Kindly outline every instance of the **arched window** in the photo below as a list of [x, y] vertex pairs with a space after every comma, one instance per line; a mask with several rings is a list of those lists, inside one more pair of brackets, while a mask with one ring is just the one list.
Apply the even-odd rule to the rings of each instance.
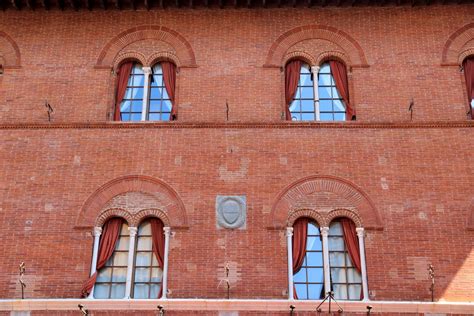
[[292, 60], [286, 65], [285, 80], [285, 98], [288, 106], [286, 117], [288, 120], [299, 121], [342, 121], [355, 119], [355, 114], [349, 100], [347, 73], [345, 65], [339, 61], [331, 60], [320, 65], [320, 67], [313, 67], [299, 60]]
[[463, 62], [463, 69], [465, 77], [467, 93], [468, 97], [469, 107], [470, 105], [469, 111], [471, 118], [474, 119], [474, 56], [468, 56]]
[[363, 283], [362, 270], [365, 263], [365, 256], [361, 254], [359, 238], [363, 238], [362, 229], [358, 233], [352, 220], [345, 218], [341, 218], [332, 222], [329, 227], [319, 227], [315, 222], [308, 218], [299, 218], [292, 227], [293, 235], [291, 244], [292, 254], [292, 279], [290, 283], [290, 294], [292, 283], [294, 287], [293, 298], [304, 300], [315, 300], [324, 298], [330, 290], [333, 294], [335, 299], [346, 300], [360, 300], [364, 297], [363, 293], [368, 293], [366, 288], [363, 292]]
[[123, 298], [125, 295], [127, 268], [127, 262], [129, 243], [129, 236], [128, 225], [123, 221], [117, 242], [114, 251], [112, 255], [103, 268], [99, 270], [94, 290], [94, 298]]
[[176, 69], [175, 65], [169, 62], [161, 62], [156, 64], [152, 67], [144, 67], [140, 64], [135, 62], [123, 62], [119, 68], [117, 73], [118, 77], [117, 84], [116, 105], [114, 117], [115, 121], [164, 121], [173, 120], [177, 118], [176, 108], [174, 102], [176, 79]]
[[[164, 243], [163, 224], [157, 219], [151, 219], [143, 222], [138, 228], [134, 259], [133, 287], [132, 298], [158, 298], [161, 289], [163, 270], [163, 265], [159, 263], [159, 259], [160, 255], [156, 253], [161, 249], [155, 249], [153, 241], [163, 244], [162, 248], [164, 251]], [[153, 236], [155, 231], [151, 228], [153, 223], [156, 227], [156, 230], [159, 236]], [[161, 238], [161, 242], [157, 240]]]

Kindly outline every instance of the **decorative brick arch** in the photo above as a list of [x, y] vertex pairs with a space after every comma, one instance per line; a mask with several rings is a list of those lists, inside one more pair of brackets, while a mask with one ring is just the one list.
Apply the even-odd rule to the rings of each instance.
[[448, 39], [445, 44], [442, 53], [442, 65], [457, 65], [461, 64], [464, 58], [468, 56], [467, 54], [474, 52], [474, 23], [470, 23], [455, 31]]
[[271, 46], [266, 58], [265, 67], [281, 67], [283, 64], [285, 56], [290, 47], [299, 42], [311, 39], [321, 39], [326, 40], [338, 45], [344, 51], [339, 53], [343, 55], [350, 61], [349, 67], [368, 67], [367, 60], [361, 46], [358, 43], [358, 42], [343, 31], [330, 26], [320, 25], [305, 25], [290, 30], [282, 34]]
[[[98, 223], [96, 219], [100, 217], [104, 214], [108, 215], [107, 211], [103, 212], [104, 208], [113, 198], [130, 192], [137, 192], [146, 194], [152, 196], [157, 202], [157, 206], [155, 211], [148, 211], [147, 215], [156, 215], [162, 219], [164, 223], [172, 227], [187, 227], [187, 218], [184, 205], [177, 193], [167, 184], [161, 180], [150, 177], [138, 175], [131, 175], [118, 178], [108, 182], [95, 191], [86, 201], [80, 211], [76, 221], [76, 227], [91, 227]], [[119, 216], [125, 217], [132, 227], [136, 222], [137, 216], [141, 211], [136, 214], [128, 215], [121, 212]], [[161, 217], [161, 212], [167, 215]], [[129, 214], [127, 209], [125, 213]]]
[[123, 209], [117, 208], [111, 208], [113, 209], [108, 209], [102, 212], [97, 218], [94, 225], [96, 227], [102, 227], [110, 218], [117, 217], [123, 218], [127, 223], [129, 226], [133, 226], [132, 223], [133, 219], [131, 214], [127, 211]]
[[171, 226], [171, 225], [170, 221], [166, 213], [159, 209], [146, 209], [136, 213], [133, 217], [132, 223], [133, 225], [132, 226], [138, 227], [141, 222], [145, 219], [154, 217], [159, 219], [163, 222], [164, 226]]
[[[196, 67], [195, 54], [190, 44], [182, 35], [175, 31], [163, 26], [151, 25], [144, 25], [129, 29], [119, 34], [108, 42], [99, 55], [96, 65], [97, 68], [108, 67], [113, 67], [119, 53], [123, 48], [135, 42], [149, 39], [152, 40], [162, 41], [168, 44], [174, 48], [176, 52], [176, 63], [181, 67]], [[139, 56], [130, 56], [139, 59]]]
[[297, 217], [306, 216], [313, 218], [318, 221], [321, 225], [329, 225], [330, 221], [337, 217], [347, 217], [352, 219], [358, 227], [363, 226], [367, 229], [383, 229], [382, 220], [380, 215], [373, 203], [364, 192], [352, 183], [346, 180], [330, 176], [313, 176], [301, 179], [289, 185], [278, 195], [273, 204], [269, 217], [269, 227], [278, 229], [292, 224]]
[[21, 57], [19, 48], [15, 41], [6, 33], [0, 30], [0, 62], [2, 63], [2, 67], [6, 69], [9, 68], [17, 68], [21, 66]]

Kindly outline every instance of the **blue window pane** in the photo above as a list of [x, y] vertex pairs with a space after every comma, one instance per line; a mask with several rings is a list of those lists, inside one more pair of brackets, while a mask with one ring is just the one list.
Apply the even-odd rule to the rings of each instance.
[[301, 101], [302, 111], [307, 112], [313, 112], [315, 111], [314, 104], [314, 100], [312, 99], [310, 100], [303, 100]]
[[295, 284], [296, 293], [298, 298], [298, 299], [303, 300], [308, 299], [307, 293], [307, 289], [306, 284]]
[[161, 101], [159, 100], [150, 100], [150, 102], [149, 107], [150, 105], [149, 111], [152, 112], [159, 112], [161, 109]]
[[314, 99], [313, 92], [313, 87], [302, 87], [301, 90], [301, 98], [306, 99]]
[[321, 113], [320, 116], [320, 120], [323, 121], [333, 121], [333, 114], [331, 113]]
[[293, 113], [291, 114], [292, 120], [293, 121], [301, 121], [301, 115], [298, 113]]
[[299, 100], [294, 100], [291, 104], [289, 109], [291, 113], [292, 112], [297, 112], [301, 111], [301, 106], [300, 102], [302, 101]]
[[135, 99], [142, 100], [143, 98], [143, 90], [145, 89], [141, 88], [133, 88], [132, 98]]
[[123, 112], [129, 112], [130, 110], [131, 102], [129, 101], [123, 101], [121, 104], [120, 111]]
[[319, 73], [330, 73], [330, 67], [329, 63], [325, 63], [321, 65], [320, 68]]
[[164, 100], [163, 103], [163, 107], [162, 111], [165, 112], [171, 112], [171, 102], [168, 100]]
[[130, 114], [124, 113], [122, 113], [121, 116], [121, 120], [124, 121], [130, 121]]
[[317, 267], [321, 267], [323, 266], [323, 262], [322, 253], [320, 252], [307, 252], [307, 264], [308, 266]]
[[149, 116], [149, 121], [159, 121], [160, 119], [160, 113], [150, 113]]
[[318, 86], [330, 86], [331, 84], [331, 75], [327, 74], [321, 74], [320, 72], [318, 80]]
[[320, 100], [319, 104], [320, 110], [320, 111], [324, 112], [328, 112], [332, 111], [332, 101], [330, 100]]
[[140, 112], [142, 111], [143, 101], [141, 100], [137, 101], [133, 101], [132, 103], [132, 107], [131, 112]]
[[307, 245], [306, 249], [308, 250], [312, 250], [317, 251], [321, 250], [322, 245], [321, 241], [319, 237], [308, 237], [307, 240]]
[[133, 113], [132, 115], [131, 113], [130, 120], [131, 121], [140, 121], [141, 119], [141, 113]]
[[335, 113], [334, 116], [334, 120], [337, 121], [345, 121], [346, 117], [346, 114], [344, 113]]
[[300, 271], [293, 276], [293, 281], [296, 282], [307, 282], [306, 277], [306, 268], [301, 268]]
[[309, 299], [319, 299], [324, 297], [323, 284], [309, 284], [308, 287], [309, 295]]
[[332, 97], [335, 98], [341, 98], [339, 93], [337, 89], [338, 88], [333, 87], [332, 90]]
[[142, 87], [144, 84], [144, 76], [142, 75], [134, 75], [133, 82], [133, 86], [135, 86]]
[[315, 116], [314, 113], [302, 113], [302, 120], [305, 121], [313, 121], [315, 120]]
[[161, 119], [164, 121], [169, 121], [170, 119], [170, 113], [162, 113]]
[[319, 229], [315, 224], [311, 223], [309, 223], [308, 226], [308, 235], [319, 235]]
[[322, 86], [318, 87], [318, 92], [320, 100], [321, 99], [327, 99], [331, 98], [331, 94], [330, 87], [320, 87]]
[[324, 277], [323, 268], [309, 268], [307, 269], [308, 273], [308, 282], [315, 283], [323, 283], [324, 279]]
[[340, 100], [334, 100], [333, 102], [334, 106], [334, 110], [337, 111], [345, 111], [345, 107], [342, 101]]
[[162, 91], [163, 99], [169, 99], [169, 96], [167, 91], [165, 87], [164, 87]]
[[125, 92], [123, 100], [124, 99], [131, 99], [133, 96], [133, 88], [127, 88]]
[[163, 88], [152, 87], [154, 88], [151, 88], [150, 95], [150, 99], [160, 99], [161, 97], [161, 91], [159, 91]]
[[153, 284], [152, 286], [151, 284], [150, 297], [151, 298], [158, 298], [159, 291], [161, 286], [159, 285], [157, 285]]
[[143, 70], [142, 65], [138, 64], [135, 64], [132, 70], [132, 74], [143, 74]]

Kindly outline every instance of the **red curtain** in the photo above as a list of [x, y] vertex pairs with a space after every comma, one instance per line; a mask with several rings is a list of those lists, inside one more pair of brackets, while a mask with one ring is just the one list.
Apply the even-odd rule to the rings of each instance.
[[118, 70], [117, 75], [117, 82], [116, 99], [114, 117], [114, 121], [121, 121], [120, 109], [120, 105], [125, 95], [126, 90], [128, 82], [134, 63], [135, 62], [125, 62], [121, 64]]
[[302, 62], [299, 60], [292, 60], [287, 63], [285, 70], [285, 114], [286, 120], [291, 120], [291, 114], [289, 108], [292, 101], [296, 93], [299, 80], [300, 76]]
[[[152, 233], [152, 248], [155, 255], [158, 261], [159, 267], [164, 268], [164, 261], [165, 241], [164, 232], [163, 230], [164, 226], [161, 220], [156, 218], [151, 218], [150, 221]], [[161, 287], [158, 296], [159, 299], [162, 294], [162, 289]]]
[[[466, 84], [467, 88], [468, 99], [469, 103], [469, 107], [471, 107], [471, 103], [474, 98], [474, 57], [470, 57], [466, 59], [465, 59], [463, 63], [463, 67], [464, 71]], [[474, 111], [470, 108], [472, 120], [473, 118], [474, 120]]]
[[357, 233], [356, 232], [356, 227], [353, 221], [349, 219], [345, 218], [341, 218], [340, 220], [343, 229], [344, 241], [352, 262], [354, 266], [360, 273], [361, 271], [360, 252]]
[[336, 87], [346, 106], [346, 120], [351, 120], [355, 119], [356, 113], [349, 100], [349, 93], [348, 80], [346, 66], [341, 62], [334, 60], [329, 61], [330, 65], [331, 72], [335, 81]]
[[113, 253], [116, 245], [123, 222], [123, 219], [119, 218], [113, 218], [109, 220], [104, 224], [99, 244], [98, 257], [96, 271], [84, 284], [82, 290], [82, 296], [87, 297], [92, 289], [96, 281], [98, 271], [105, 266], [106, 262], [109, 260]]
[[169, 98], [170, 98], [172, 107], [171, 110], [170, 120], [174, 120], [177, 119], [177, 108], [175, 104], [175, 98], [176, 76], [176, 67], [173, 63], [169, 62], [161, 62], [162, 69], [163, 73], [163, 79]]
[[[309, 219], [307, 218], [298, 218], [293, 225], [292, 251], [293, 251], [292, 255], [293, 263], [293, 275], [299, 272], [303, 264], [306, 253], [307, 234]], [[294, 287], [294, 298], [297, 299], [296, 289]]]

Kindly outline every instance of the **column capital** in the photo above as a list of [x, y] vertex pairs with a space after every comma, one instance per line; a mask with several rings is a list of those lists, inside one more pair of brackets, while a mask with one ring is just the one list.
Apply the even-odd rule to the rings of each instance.
[[102, 227], [94, 227], [93, 232], [93, 233], [95, 237], [99, 237], [101, 235], [102, 231]]
[[136, 236], [138, 229], [137, 227], [129, 227], [128, 229], [131, 237], [132, 237]]
[[362, 227], [357, 227], [356, 230], [357, 235], [359, 238], [364, 237], [364, 228]]
[[142, 67], [143, 72], [146, 74], [151, 74], [152, 72], [152, 71], [151, 67]]
[[171, 229], [171, 227], [165, 226], [164, 228], [163, 226], [163, 230], [165, 234], [166, 235], [170, 235]]
[[289, 237], [293, 236], [293, 227], [287, 227], [286, 230], [286, 236]]
[[311, 72], [314, 73], [318, 74], [320, 69], [320, 66], [311, 66]]
[[321, 235], [327, 237], [329, 233], [329, 227], [322, 227], [320, 228], [321, 234]]

